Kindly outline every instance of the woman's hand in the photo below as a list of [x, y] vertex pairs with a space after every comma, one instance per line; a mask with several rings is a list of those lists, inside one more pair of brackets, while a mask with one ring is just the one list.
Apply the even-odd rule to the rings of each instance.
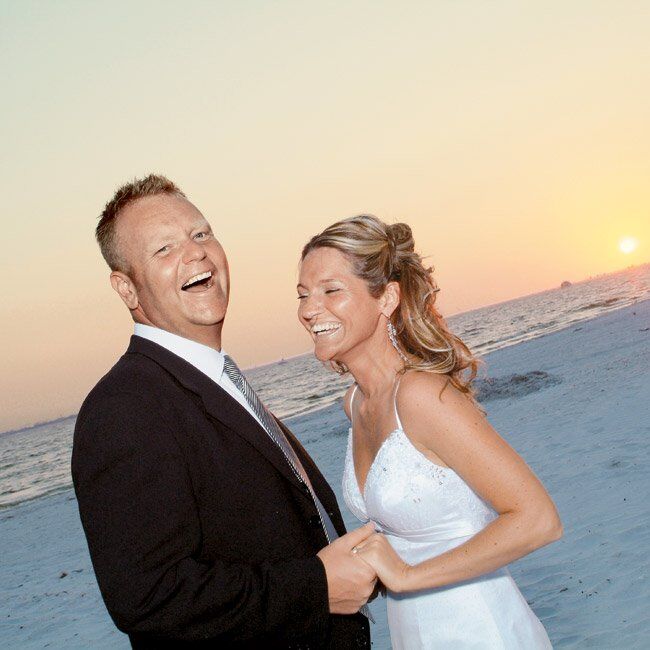
[[374, 569], [383, 585], [393, 592], [398, 593], [408, 590], [408, 577], [411, 567], [400, 558], [389, 543], [384, 535], [378, 533], [374, 533], [361, 543], [354, 547], [351, 551]]

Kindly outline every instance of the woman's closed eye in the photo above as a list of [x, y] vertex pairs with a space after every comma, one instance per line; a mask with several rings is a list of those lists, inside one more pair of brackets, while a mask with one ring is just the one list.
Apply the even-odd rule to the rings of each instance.
[[[341, 289], [339, 288], [328, 288], [323, 291], [324, 294], [329, 294], [341, 291]], [[301, 300], [305, 299], [309, 297], [309, 294], [298, 294], [297, 299]]]

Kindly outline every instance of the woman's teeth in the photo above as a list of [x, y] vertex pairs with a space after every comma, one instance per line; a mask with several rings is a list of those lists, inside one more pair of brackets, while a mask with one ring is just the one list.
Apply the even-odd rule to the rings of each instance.
[[325, 334], [331, 333], [337, 330], [341, 327], [341, 323], [323, 323], [312, 326], [312, 330], [313, 334], [317, 336]]

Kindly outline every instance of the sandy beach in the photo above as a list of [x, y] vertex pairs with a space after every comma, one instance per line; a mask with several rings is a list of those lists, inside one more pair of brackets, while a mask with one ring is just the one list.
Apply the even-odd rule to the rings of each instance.
[[[565, 530], [564, 539], [510, 566], [514, 577], [557, 648], [646, 648], [650, 642], [649, 517], [650, 465], [650, 299], [547, 335], [490, 353], [485, 357], [488, 380], [480, 384], [482, 398], [492, 424], [522, 455], [545, 484], [559, 508]], [[0, 612], [0, 636], [3, 648], [128, 648], [128, 639], [114, 627], [105, 610], [96, 585], [72, 491], [67, 491], [0, 511]], [[312, 453], [339, 495], [347, 423], [338, 404], [288, 421], [310, 452], [312, 441], [327, 431], [327, 443]], [[373, 629], [373, 647], [381, 650], [391, 647], [381, 601], [372, 604], [378, 623]], [[342, 507], [349, 528], [358, 524]]]

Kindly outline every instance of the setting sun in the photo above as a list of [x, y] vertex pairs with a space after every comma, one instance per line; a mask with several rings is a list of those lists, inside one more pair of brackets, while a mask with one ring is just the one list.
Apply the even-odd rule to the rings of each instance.
[[624, 254], [628, 254], [633, 252], [638, 247], [638, 242], [635, 238], [631, 237], [624, 237], [619, 240], [619, 248]]

